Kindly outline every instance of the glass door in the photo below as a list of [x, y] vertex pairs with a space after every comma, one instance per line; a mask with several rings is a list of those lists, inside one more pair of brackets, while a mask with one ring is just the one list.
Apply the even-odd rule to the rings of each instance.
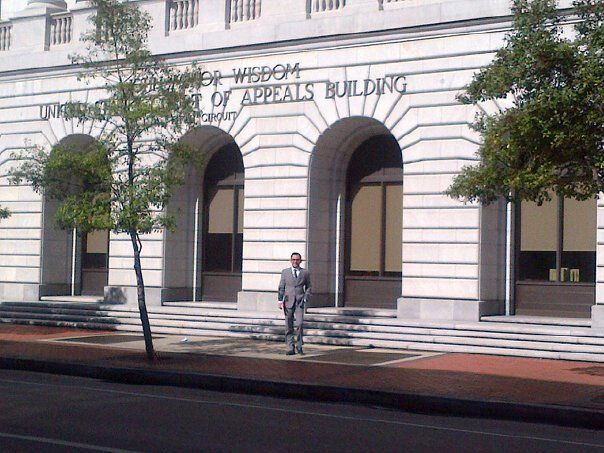
[[81, 273], [82, 277], [81, 282], [82, 287], [81, 292], [82, 295], [103, 295], [104, 291], [104, 287], [108, 284], [108, 269], [109, 247], [109, 232], [105, 230], [90, 232], [82, 237], [81, 250]]

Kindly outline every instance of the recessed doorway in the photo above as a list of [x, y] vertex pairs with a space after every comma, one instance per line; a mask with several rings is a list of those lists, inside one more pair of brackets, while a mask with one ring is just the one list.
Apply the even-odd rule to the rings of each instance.
[[371, 138], [358, 147], [351, 157], [347, 172], [346, 211], [346, 240], [345, 287], [344, 292], [346, 307], [394, 308], [394, 304], [401, 293], [402, 265], [402, 192], [403, 176], [400, 150], [393, 136], [384, 135]]
[[237, 294], [241, 289], [243, 242], [244, 169], [241, 155], [237, 146], [233, 143], [224, 146], [212, 156], [206, 170], [204, 179], [203, 230], [202, 299], [209, 301], [222, 301], [229, 302], [237, 300]]
[[317, 141], [311, 159], [309, 179], [308, 254], [308, 266], [313, 276], [312, 307], [345, 307], [395, 310], [402, 291], [403, 166], [401, 149], [396, 139], [385, 125], [373, 118], [361, 117], [350, 117], [338, 121], [325, 131]]
[[104, 287], [108, 284], [109, 235], [108, 230], [92, 231], [82, 236], [81, 243], [81, 295], [103, 295], [104, 291]]

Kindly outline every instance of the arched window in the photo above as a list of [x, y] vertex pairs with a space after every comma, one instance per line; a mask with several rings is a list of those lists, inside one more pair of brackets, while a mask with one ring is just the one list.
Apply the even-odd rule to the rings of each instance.
[[347, 306], [369, 306], [393, 308], [401, 293], [402, 241], [402, 191], [403, 175], [400, 149], [393, 136], [376, 136], [363, 143], [352, 155], [347, 172], [347, 193], [346, 278], [345, 297]]
[[243, 247], [243, 211], [244, 189], [244, 169], [240, 151], [235, 144], [231, 143], [223, 147], [213, 155], [208, 164], [204, 180], [204, 220], [203, 245], [203, 300], [230, 301], [237, 301], [237, 292], [241, 290], [242, 251]]
[[[40, 296], [79, 295], [89, 295], [102, 296], [106, 285], [108, 284], [109, 234], [108, 230], [98, 231], [92, 231], [84, 235], [77, 231], [62, 230], [57, 226], [55, 217], [60, 205], [60, 201], [45, 196], [44, 207], [42, 241], [43, 245]], [[51, 151], [56, 153], [60, 149], [72, 153], [89, 153], [95, 138], [82, 134], [74, 134], [66, 137]], [[79, 175], [73, 175], [75, 181]]]

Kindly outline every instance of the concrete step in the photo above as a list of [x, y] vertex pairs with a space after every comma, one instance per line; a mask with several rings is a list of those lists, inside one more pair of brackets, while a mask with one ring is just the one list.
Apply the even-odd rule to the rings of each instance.
[[[426, 327], [411, 327], [402, 325], [363, 324], [352, 322], [333, 322], [333, 318], [323, 317], [318, 321], [309, 316], [306, 323], [307, 328], [314, 328], [334, 331], [339, 330], [349, 332], [365, 332], [401, 334], [436, 335], [456, 335], [471, 336], [479, 338], [497, 338], [513, 340], [548, 341], [568, 342], [579, 344], [604, 344], [604, 338], [594, 336], [564, 335], [559, 332], [547, 330], [543, 332], [525, 328], [519, 331], [490, 330], [483, 324], [481, 330], [471, 329], [437, 329]], [[1, 307], [0, 312], [3, 317], [24, 319], [34, 315], [39, 319], [61, 319], [80, 322], [92, 321], [99, 318], [101, 323], [113, 321], [117, 323], [132, 322], [138, 323], [139, 315], [137, 310], [129, 310], [117, 311], [69, 309], [37, 306], [29, 308], [25, 307]], [[154, 325], [172, 325], [185, 322], [190, 323], [211, 323], [218, 325], [242, 325], [272, 326], [282, 329], [283, 323], [281, 317], [274, 316], [263, 319], [254, 317], [216, 316], [192, 315], [168, 313], [157, 313], [150, 310], [149, 315]]]
[[[540, 328], [521, 326], [517, 328], [508, 324], [499, 325], [495, 324], [465, 325], [447, 329], [440, 325], [436, 327], [425, 326], [417, 327], [390, 320], [386, 323], [381, 320], [361, 319], [344, 317], [310, 316], [306, 317], [308, 326], [333, 330], [382, 332], [389, 333], [411, 333], [439, 335], [449, 335], [461, 332], [466, 336], [512, 338], [520, 336], [534, 340], [540, 340], [539, 336], [548, 337], [557, 337], [560, 342], [566, 337], [569, 342], [588, 344], [589, 343], [602, 344], [602, 336], [593, 335], [591, 329], [572, 330], [564, 329]], [[29, 307], [11, 304], [0, 305], [0, 313], [5, 317], [15, 317], [24, 318], [31, 314], [41, 316], [45, 314], [54, 315], [54, 319], [58, 319], [62, 316], [80, 321], [96, 317], [113, 318], [117, 320], [139, 319], [138, 309], [130, 307], [119, 310], [81, 309], [68, 309], [62, 304], [57, 309], [55, 305], [45, 307], [38, 304]], [[267, 314], [262, 318], [256, 313], [245, 314], [240, 312], [227, 311], [228, 316], [211, 310], [195, 311], [189, 314], [166, 310], [163, 306], [159, 312], [150, 311], [149, 316], [156, 323], [173, 321], [212, 322], [230, 324], [270, 325], [282, 326], [282, 317], [277, 314]]]
[[[327, 324], [331, 329], [354, 330], [366, 330], [392, 332], [400, 331], [411, 332], [423, 332], [427, 329], [441, 330], [441, 334], [448, 334], [452, 332], [467, 331], [467, 335], [475, 334], [481, 336], [488, 332], [494, 334], [498, 332], [513, 334], [602, 338], [602, 332], [589, 328], [576, 328], [549, 326], [517, 325], [506, 323], [421, 323], [417, 321], [409, 322], [405, 320], [380, 318], [361, 318], [345, 316], [310, 315], [306, 316], [306, 322], [318, 325]], [[266, 320], [277, 325], [282, 325], [282, 315], [278, 313], [241, 312], [228, 310], [199, 310], [168, 307], [150, 307], [149, 314], [152, 319], [192, 320], [201, 322], [211, 320], [216, 322], [254, 324], [264, 324]], [[79, 304], [74, 306], [62, 303], [46, 304], [2, 303], [0, 307], [0, 312], [8, 316], [13, 313], [46, 313], [58, 315], [91, 317], [98, 316], [120, 318], [138, 318], [139, 314], [136, 307], [113, 305], [92, 306]], [[577, 340], [578, 343], [586, 340]]]
[[[565, 325], [503, 322], [434, 322], [430, 323], [398, 319], [390, 316], [363, 317], [364, 311], [339, 311], [331, 315], [322, 312], [309, 313], [305, 319], [305, 334], [313, 342], [327, 344], [375, 345], [403, 349], [410, 348], [437, 351], [477, 352], [484, 351], [495, 354], [559, 358], [570, 358], [578, 360], [604, 361], [604, 332], [581, 325]], [[278, 312], [265, 313], [183, 306], [149, 307], [149, 316], [153, 332], [189, 335], [232, 336], [283, 340], [283, 316]], [[132, 331], [141, 332], [140, 321], [137, 307], [81, 302], [45, 301], [34, 303], [0, 303], [0, 321], [21, 324]]]
[[216, 309], [237, 310], [237, 302], [212, 302], [206, 301], [202, 302], [182, 301], [178, 301], [176, 302], [163, 302], [161, 306], [172, 307], [182, 307], [193, 308], [212, 309]]
[[[78, 310], [82, 311], [114, 314], [119, 313], [130, 313], [139, 314], [138, 308], [134, 306], [115, 304], [75, 303], [58, 302], [0, 302], [0, 313], [4, 310], [15, 311], [19, 310], [24, 311], [28, 311], [61, 310], [66, 313], [72, 310]], [[249, 318], [264, 319], [282, 319], [283, 315], [279, 312], [250, 312], [234, 310], [228, 308], [222, 309], [201, 308], [161, 306], [148, 306], [147, 308], [149, 313], [153, 313], [169, 315], [181, 315], [217, 317]]]
[[604, 361], [604, 354], [599, 354], [544, 351], [545, 350], [516, 349], [509, 347], [500, 348], [484, 346], [478, 346], [435, 343], [434, 344], [419, 342], [395, 342], [387, 340], [361, 339], [352, 338], [346, 339], [337, 339], [309, 336], [305, 336], [305, 342], [312, 343], [346, 346], [390, 348], [395, 349], [411, 350], [435, 352], [446, 352], [469, 353], [486, 354], [510, 356], [553, 359], [598, 362], [600, 363]]
[[81, 303], [102, 303], [105, 299], [101, 296], [44, 296], [40, 298], [43, 301], [65, 302], [74, 303], [72, 302]]
[[[412, 338], [403, 339], [399, 338], [372, 338], [349, 336], [345, 337], [333, 336], [325, 336], [325, 332], [309, 330], [304, 340], [310, 344], [325, 344], [345, 346], [385, 347], [386, 348], [416, 350], [440, 352], [457, 352], [536, 357], [570, 360], [580, 360], [598, 362], [604, 361], [604, 352], [587, 350], [560, 350], [556, 348], [534, 350], [521, 344], [512, 346], [507, 343], [502, 347], [499, 343], [486, 343], [474, 344], [470, 343], [460, 344], [454, 336], [445, 341], [426, 342], [424, 337], [421, 341], [416, 341]], [[153, 328], [154, 334], [174, 334], [186, 336], [202, 335], [207, 336], [221, 336], [251, 338], [278, 341], [283, 341], [283, 335], [271, 331], [249, 330], [224, 332], [208, 329], [195, 329], [157, 326]], [[33, 319], [28, 321], [18, 320], [14, 323], [37, 325], [47, 325], [88, 329], [107, 329], [107, 325], [75, 322], [51, 322]], [[124, 324], [112, 326], [110, 330], [140, 332], [140, 326]], [[10, 322], [3, 318], [0, 322]]]
[[[378, 339], [393, 341], [432, 343], [451, 343], [469, 345], [505, 346], [523, 349], [535, 349], [574, 352], [604, 353], [604, 339], [579, 339], [571, 337], [557, 337], [536, 335], [512, 335], [489, 332], [479, 334], [460, 331], [447, 331], [428, 329], [356, 329], [352, 326], [336, 329], [332, 325], [308, 323], [305, 329], [309, 335], [337, 338]], [[150, 321], [153, 328], [187, 329], [194, 331], [232, 332], [281, 335], [283, 331], [282, 322], [268, 321], [262, 322], [232, 323], [222, 321], [202, 320], [155, 319], [151, 317]], [[37, 322], [55, 322], [58, 326], [68, 322], [76, 325], [89, 324], [106, 327], [118, 325], [136, 326], [140, 330], [140, 322], [137, 317], [121, 319], [104, 316], [97, 317], [56, 315], [52, 314], [37, 314], [34, 318], [25, 313], [5, 313], [2, 318], [7, 321], [26, 322], [30, 319]]]
[[379, 318], [397, 318], [397, 310], [379, 309], [347, 308], [343, 307], [342, 308], [326, 307], [317, 307], [315, 308], [308, 308], [306, 311], [307, 314], [313, 314], [326, 315], [362, 317]]
[[[347, 328], [351, 325], [373, 326], [412, 327], [451, 330], [464, 330], [482, 332], [486, 330], [499, 332], [570, 336], [587, 336], [600, 337], [604, 336], [604, 331], [587, 327], [576, 327], [565, 325], [558, 325], [523, 323], [512, 323], [507, 319], [501, 322], [496, 322], [493, 318], [488, 322], [451, 322], [443, 321], [431, 322], [380, 317], [375, 318], [346, 315], [325, 315], [309, 313], [305, 318], [309, 322], [341, 323]], [[86, 303], [44, 302], [27, 303], [23, 302], [2, 302], [0, 306], [0, 312], [7, 310], [11, 311], [42, 312], [47, 309], [54, 313], [75, 313], [70, 310], [79, 310], [78, 314], [91, 313], [108, 316], [122, 316], [131, 317], [138, 316], [138, 308], [133, 306]], [[232, 320], [241, 319], [252, 320], [256, 322], [263, 319], [282, 320], [282, 314], [278, 312], [246, 312], [233, 310], [162, 306], [148, 308], [150, 316], [180, 317], [185, 316], [223, 318]]]
[[591, 327], [591, 320], [584, 318], [564, 318], [550, 317], [532, 316], [514, 315], [512, 316], [485, 316], [481, 317], [481, 321], [486, 322], [508, 323], [519, 324], [544, 325], [557, 326]]

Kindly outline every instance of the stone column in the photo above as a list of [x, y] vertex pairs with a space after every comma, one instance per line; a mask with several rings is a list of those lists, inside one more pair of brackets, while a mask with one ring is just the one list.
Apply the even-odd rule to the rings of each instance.
[[603, 278], [604, 272], [604, 197], [601, 193], [598, 199], [597, 216], [597, 235], [596, 258], [596, 277], [595, 300], [595, 304], [592, 308], [591, 315], [592, 323], [592, 327], [604, 330], [604, 280]]

